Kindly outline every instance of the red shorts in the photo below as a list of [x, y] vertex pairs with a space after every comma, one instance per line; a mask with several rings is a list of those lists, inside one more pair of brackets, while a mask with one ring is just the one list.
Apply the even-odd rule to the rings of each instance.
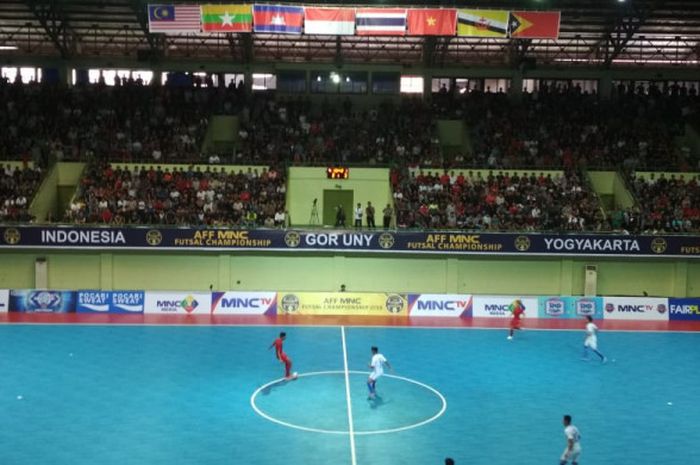
[[520, 329], [520, 326], [521, 322], [519, 318], [512, 318], [510, 322], [510, 327], [513, 329]]
[[287, 356], [287, 355], [283, 353], [281, 354], [280, 355], [279, 360], [284, 363], [290, 363], [291, 361]]

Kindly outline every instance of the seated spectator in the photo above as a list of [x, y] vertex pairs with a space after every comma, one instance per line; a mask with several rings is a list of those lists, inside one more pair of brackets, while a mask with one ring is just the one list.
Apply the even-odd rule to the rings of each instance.
[[29, 210], [29, 206], [41, 183], [43, 176], [41, 168], [21, 168], [17, 167], [13, 168], [8, 165], [4, 167], [0, 167], [0, 222], [28, 222], [34, 219]]

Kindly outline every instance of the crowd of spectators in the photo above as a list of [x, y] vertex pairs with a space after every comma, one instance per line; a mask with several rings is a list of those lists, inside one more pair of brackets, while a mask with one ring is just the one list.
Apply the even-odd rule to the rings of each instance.
[[32, 216], [29, 211], [29, 207], [34, 196], [42, 180], [42, 171], [40, 168], [18, 167], [12, 168], [9, 164], [4, 167], [0, 166], [0, 222], [27, 222], [32, 220]]
[[468, 230], [507, 231], [536, 231], [545, 230], [568, 231], [582, 231], [601, 230], [606, 228], [606, 220], [595, 194], [584, 183], [580, 175], [573, 171], [567, 171], [562, 174], [490, 172], [485, 177], [479, 172], [466, 171], [434, 172], [413, 171], [404, 176], [392, 172], [393, 193], [397, 212], [397, 226], [401, 228], [456, 228]]
[[117, 79], [118, 85], [86, 84], [70, 87], [37, 83], [23, 84], [0, 79], [0, 149], [0, 159], [27, 159], [44, 165], [50, 161], [99, 159], [117, 161], [184, 162], [202, 160], [201, 147], [211, 113], [234, 113], [240, 110], [241, 91], [235, 87], [221, 88], [210, 87], [146, 86], [138, 80]]
[[198, 225], [256, 227], [281, 227], [289, 222], [285, 208], [286, 185], [284, 171], [272, 168], [259, 170], [250, 167], [246, 171], [230, 172], [218, 167], [173, 170], [149, 167], [131, 170], [112, 166], [106, 162], [90, 165], [81, 181], [74, 199], [71, 203], [65, 219], [77, 223], [131, 224]]
[[622, 228], [631, 232], [664, 233], [683, 233], [700, 231], [700, 189], [697, 176], [673, 175], [668, 176], [651, 174], [645, 177], [632, 176], [630, 182], [641, 208], [641, 215], [636, 208], [614, 213], [612, 218], [613, 228]]
[[610, 100], [601, 99], [594, 93], [586, 93], [575, 87], [564, 89], [542, 85], [537, 91], [514, 98], [504, 93], [486, 93], [476, 91], [439, 96], [435, 99], [434, 112], [442, 117], [464, 119], [470, 131], [472, 153], [461, 154], [445, 162], [448, 167], [472, 166], [499, 169], [527, 167], [532, 168], [574, 169], [590, 167], [612, 169], [623, 167], [628, 171], [641, 168], [678, 170], [685, 171], [700, 168], [696, 159], [691, 158], [687, 150], [679, 146], [673, 138], [684, 133], [685, 118], [700, 109], [700, 100], [694, 88], [683, 92], [679, 89], [663, 92], [653, 84], [647, 89], [617, 89]]
[[260, 96], [246, 105], [240, 115], [241, 125], [239, 135], [241, 145], [235, 157], [235, 163], [287, 162], [292, 164], [359, 163], [371, 166], [380, 165], [428, 162], [439, 157], [439, 141], [434, 138], [432, 113], [429, 106], [419, 99], [402, 99], [400, 103], [385, 102], [373, 108], [357, 109], [348, 99], [332, 103], [328, 101], [313, 105], [308, 99], [276, 99]]

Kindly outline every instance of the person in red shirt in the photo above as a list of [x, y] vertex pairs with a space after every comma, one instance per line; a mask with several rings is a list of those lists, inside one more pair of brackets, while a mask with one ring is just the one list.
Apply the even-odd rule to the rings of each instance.
[[285, 380], [292, 380], [297, 378], [297, 372], [291, 373], [292, 361], [283, 351], [283, 344], [286, 337], [286, 332], [280, 332], [279, 337], [273, 341], [268, 350], [275, 347], [276, 357], [279, 361], [285, 365]]
[[510, 323], [510, 329], [509, 333], [508, 340], [513, 340], [514, 330], [521, 330], [520, 322], [526, 308], [522, 303], [520, 299], [516, 299], [510, 304], [509, 309], [512, 313], [512, 317]]

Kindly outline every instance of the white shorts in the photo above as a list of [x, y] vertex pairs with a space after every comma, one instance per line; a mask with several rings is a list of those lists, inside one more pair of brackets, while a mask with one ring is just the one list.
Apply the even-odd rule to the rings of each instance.
[[579, 443], [575, 443], [570, 454], [567, 447], [565, 449], [560, 459], [562, 462], [570, 461], [573, 463], [578, 462], [581, 452], [581, 447]]
[[588, 347], [594, 350], [597, 350], [597, 338], [593, 337], [589, 337], [585, 339], [584, 344], [585, 347]]
[[373, 380], [371, 381], [376, 381], [379, 377], [383, 375], [383, 373], [381, 372], [374, 372], [374, 371], [369, 374], [369, 379]]

